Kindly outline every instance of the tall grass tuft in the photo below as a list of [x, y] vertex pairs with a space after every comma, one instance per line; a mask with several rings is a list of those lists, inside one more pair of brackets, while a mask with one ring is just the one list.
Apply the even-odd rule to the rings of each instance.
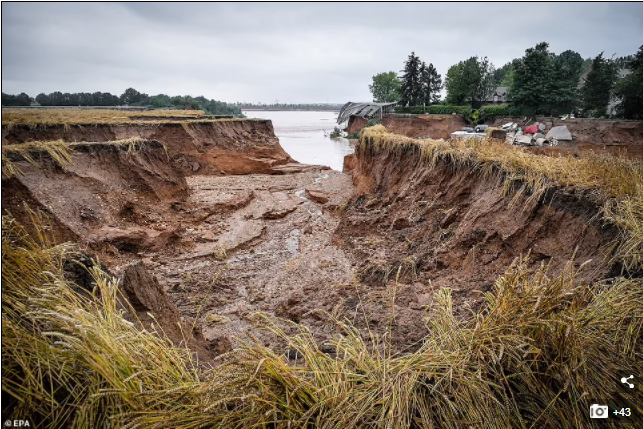
[[[70, 246], [52, 246], [44, 232], [32, 238], [12, 218], [2, 218], [3, 269], [2, 274], [2, 390], [12, 397], [11, 413], [28, 417], [46, 427], [194, 428], [201, 427], [228, 428], [564, 428], [593, 427], [588, 408], [594, 403], [631, 408], [636, 417], [643, 412], [641, 389], [629, 389], [620, 384], [621, 375], [642, 374], [643, 281], [636, 279], [619, 278], [591, 285], [579, 283], [577, 270], [571, 262], [560, 276], [548, 277], [548, 265], [529, 270], [526, 259], [517, 260], [486, 295], [484, 308], [467, 322], [454, 318], [450, 289], [442, 289], [437, 295], [438, 308], [430, 320], [421, 349], [410, 354], [393, 354], [380, 337], [363, 338], [347, 320], [335, 319], [334, 353], [323, 352], [306, 327], [257, 315], [257, 320], [286, 344], [292, 353], [280, 353], [250, 337], [213, 367], [203, 368], [186, 349], [174, 347], [160, 332], [147, 331], [123, 318], [128, 304], [120, 301], [117, 281], [96, 268], [91, 270], [97, 285], [92, 294], [78, 294], [63, 274], [62, 264], [75, 256]], [[636, 427], [636, 421], [605, 420], [605, 427]]]

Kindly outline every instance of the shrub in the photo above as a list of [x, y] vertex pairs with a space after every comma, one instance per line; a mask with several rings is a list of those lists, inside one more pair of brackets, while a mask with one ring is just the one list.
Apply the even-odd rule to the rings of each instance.
[[468, 117], [471, 113], [472, 110], [470, 106], [460, 106], [438, 105], [432, 105], [428, 106], [419, 106], [397, 107], [396, 110], [397, 113], [408, 114], [455, 114], [459, 114]]
[[367, 123], [365, 127], [371, 127], [376, 125], [380, 125], [381, 124], [381, 120], [377, 118], [371, 118]]
[[336, 127], [335, 126], [333, 130], [330, 134], [330, 138], [337, 138], [341, 137], [341, 132], [340, 128]]
[[534, 116], [536, 112], [532, 109], [522, 106], [518, 106], [503, 104], [505, 105], [493, 105], [485, 106], [479, 109], [479, 123], [491, 121], [498, 117]]

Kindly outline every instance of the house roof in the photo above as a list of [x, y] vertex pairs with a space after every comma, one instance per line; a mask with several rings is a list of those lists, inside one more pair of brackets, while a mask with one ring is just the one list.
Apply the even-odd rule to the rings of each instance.
[[397, 104], [396, 102], [385, 103], [367, 102], [347, 102], [340, 110], [337, 121], [338, 125], [349, 120], [350, 116], [359, 116], [368, 119], [372, 118], [380, 113], [381, 109], [389, 106], [393, 106]]
[[[507, 101], [508, 87], [497, 87], [492, 94], [488, 97], [487, 101], [490, 102], [502, 102]], [[495, 97], [498, 97], [498, 99], [494, 100]]]

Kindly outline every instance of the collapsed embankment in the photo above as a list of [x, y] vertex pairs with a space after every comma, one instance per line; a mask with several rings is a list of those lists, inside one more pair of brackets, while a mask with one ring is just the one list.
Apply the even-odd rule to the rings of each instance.
[[196, 120], [179, 122], [163, 120], [132, 123], [66, 124], [36, 125], [17, 124], [10, 126], [2, 126], [2, 145], [24, 143], [32, 141], [44, 141], [61, 140], [65, 142], [106, 142], [134, 138], [157, 141], [164, 144], [172, 161], [182, 166], [186, 174], [229, 174], [274, 173], [273, 167], [285, 164], [292, 161], [288, 155], [281, 147], [274, 133], [271, 121], [254, 119], [240, 120]]
[[405, 285], [399, 312], [400, 325], [407, 327], [408, 343], [420, 329], [417, 321], [422, 319], [422, 311], [434, 302], [434, 295], [442, 286], [454, 289], [454, 307], [460, 316], [470, 316], [469, 309], [479, 307], [483, 293], [489, 291], [500, 274], [504, 272], [517, 257], [530, 255], [531, 265], [550, 264], [552, 275], [560, 274], [570, 259], [583, 268], [579, 278], [589, 282], [604, 278], [619, 270], [612, 263], [611, 257], [618, 230], [602, 220], [601, 211], [604, 200], [593, 190], [553, 185], [534, 191], [517, 174], [513, 176], [491, 162], [487, 164], [460, 159], [456, 150], [450, 150], [448, 141], [441, 149], [435, 149], [433, 159], [420, 143], [387, 144], [386, 139], [396, 139], [392, 134], [379, 139], [368, 132], [356, 150], [352, 171], [356, 194], [349, 204], [336, 235], [337, 239], [352, 259], [361, 281], [380, 288], [396, 280]]

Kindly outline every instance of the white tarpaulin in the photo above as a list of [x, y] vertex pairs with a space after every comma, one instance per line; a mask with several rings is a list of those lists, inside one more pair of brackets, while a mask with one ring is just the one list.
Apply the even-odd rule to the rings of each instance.
[[567, 126], [555, 126], [547, 133], [546, 138], [547, 140], [555, 139], [559, 141], [572, 141], [572, 136], [567, 127]]

